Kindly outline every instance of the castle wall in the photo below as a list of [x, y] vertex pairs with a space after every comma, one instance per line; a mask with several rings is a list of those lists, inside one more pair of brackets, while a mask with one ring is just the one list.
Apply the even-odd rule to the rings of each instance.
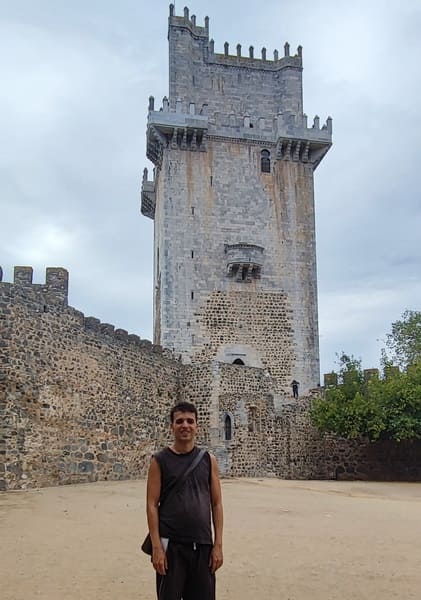
[[54, 484], [145, 476], [152, 452], [161, 445], [168, 435], [167, 416], [169, 409], [177, 400], [179, 366], [170, 353], [154, 346], [149, 342], [91, 318], [85, 318], [83, 314], [67, 305], [67, 289], [59, 291], [50, 285], [33, 285], [30, 281], [20, 282], [19, 267], [15, 273], [15, 284], [0, 283], [0, 303], [2, 319], [2, 357], [0, 378], [3, 433], [2, 447], [6, 458], [3, 488], [13, 489], [24, 486], [40, 486]]
[[322, 435], [309, 423], [310, 398], [299, 398], [297, 402], [278, 393], [276, 383], [264, 367], [229, 364], [204, 357], [203, 361], [184, 365], [170, 352], [83, 314], [67, 305], [67, 272], [63, 269], [48, 269], [46, 284], [32, 284], [32, 269], [16, 268], [14, 284], [0, 282], [0, 490], [94, 481], [145, 477], [152, 453], [169, 443], [168, 412], [180, 400], [193, 401], [199, 409], [200, 427], [198, 443], [208, 448], [216, 455], [222, 474], [226, 476], [272, 476], [297, 479], [315, 478], [421, 480], [421, 442], [395, 444], [388, 442], [373, 444], [339, 439], [331, 435]]

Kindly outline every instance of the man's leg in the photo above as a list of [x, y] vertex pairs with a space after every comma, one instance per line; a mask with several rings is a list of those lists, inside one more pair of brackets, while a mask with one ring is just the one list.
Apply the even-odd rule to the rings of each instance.
[[191, 559], [185, 585], [183, 600], [215, 600], [215, 575], [210, 572], [209, 562], [212, 546], [208, 545], [199, 545], [196, 550], [191, 550]]
[[186, 562], [186, 558], [183, 551], [183, 547], [170, 541], [168, 545], [166, 553], [168, 565], [166, 576], [156, 574], [156, 587], [158, 600], [181, 600], [183, 595], [183, 589], [185, 585], [186, 576], [188, 563]]

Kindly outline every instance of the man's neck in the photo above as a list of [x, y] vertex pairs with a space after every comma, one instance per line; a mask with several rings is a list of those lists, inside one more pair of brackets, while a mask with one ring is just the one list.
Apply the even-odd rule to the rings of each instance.
[[185, 444], [175, 441], [171, 447], [172, 451], [178, 454], [186, 454], [192, 451], [195, 445], [194, 441], [189, 442]]

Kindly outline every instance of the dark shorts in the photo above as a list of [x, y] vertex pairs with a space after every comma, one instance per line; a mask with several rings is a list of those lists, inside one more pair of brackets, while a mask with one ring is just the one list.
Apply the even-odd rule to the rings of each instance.
[[156, 574], [157, 596], [159, 600], [215, 600], [215, 575], [211, 573], [209, 565], [210, 555], [212, 549], [212, 545], [197, 545], [195, 550], [192, 545], [174, 543], [170, 541], [166, 553], [168, 565], [167, 575], [163, 576]]

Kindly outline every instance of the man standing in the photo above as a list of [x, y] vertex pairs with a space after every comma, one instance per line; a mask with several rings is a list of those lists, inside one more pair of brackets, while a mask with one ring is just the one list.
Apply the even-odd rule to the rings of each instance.
[[[156, 454], [152, 459], [148, 474], [147, 491], [147, 516], [152, 545], [152, 562], [156, 573], [157, 595], [159, 600], [215, 600], [215, 572], [223, 564], [222, 543], [223, 515], [222, 498], [217, 463], [215, 457], [206, 452], [195, 468], [191, 471], [171, 498], [171, 502], [165, 503], [165, 497], [168, 492], [183, 475], [201, 451], [195, 445], [195, 439], [198, 428], [197, 409], [192, 403], [178, 403], [171, 411], [171, 428], [174, 438], [173, 445]], [[212, 539], [211, 518], [213, 523], [214, 539]]]
[[291, 384], [294, 398], [298, 398], [298, 392], [299, 382], [294, 379]]

